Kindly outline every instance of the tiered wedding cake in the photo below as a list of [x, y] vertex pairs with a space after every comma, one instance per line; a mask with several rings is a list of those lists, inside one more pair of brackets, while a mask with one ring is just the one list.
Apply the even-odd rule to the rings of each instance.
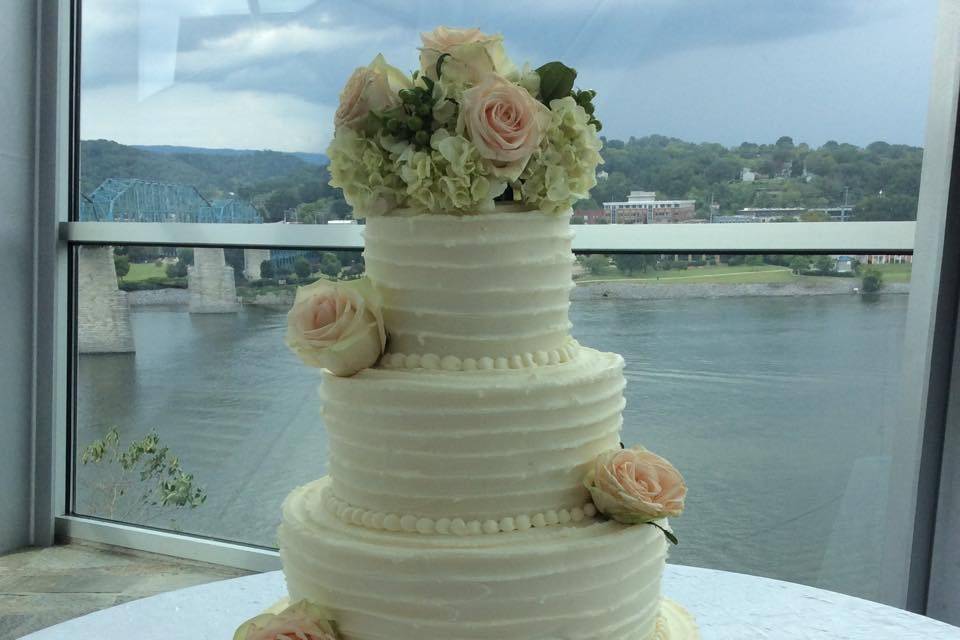
[[[664, 517], [682, 511], [685, 487], [679, 473], [665, 460], [641, 448], [622, 449], [623, 361], [619, 355], [592, 350], [571, 339], [568, 312], [573, 260], [568, 206], [588, 190], [599, 158], [591, 92], [574, 92], [558, 62], [533, 71], [505, 70], [499, 39], [471, 31], [440, 29], [424, 36], [423, 71], [411, 80], [378, 60], [357, 72], [345, 91], [331, 154], [333, 178], [359, 212], [369, 214], [365, 234], [367, 279], [335, 284], [322, 281], [300, 289], [291, 313], [288, 344], [310, 364], [323, 367], [322, 414], [329, 437], [329, 476], [294, 490], [284, 504], [279, 540], [292, 606], [247, 622], [236, 634], [241, 639], [377, 640], [470, 639], [695, 639], [694, 621], [677, 605], [661, 597], [660, 582], [671, 532]], [[518, 166], [512, 154], [488, 152], [490, 147], [522, 148], [528, 134], [533, 142]], [[491, 133], [470, 126], [471, 113], [490, 125]], [[515, 204], [492, 205], [507, 190]], [[468, 183], [460, 203], [456, 181]], [[365, 110], [363, 120], [352, 120], [351, 110]], [[490, 65], [476, 78], [474, 65]]]

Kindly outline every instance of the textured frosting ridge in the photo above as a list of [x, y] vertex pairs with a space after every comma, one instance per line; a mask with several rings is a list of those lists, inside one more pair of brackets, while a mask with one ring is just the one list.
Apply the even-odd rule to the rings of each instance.
[[397, 215], [370, 218], [364, 230], [366, 273], [383, 296], [384, 319], [390, 339], [388, 354], [434, 354], [440, 359], [450, 355], [460, 359], [507, 358], [563, 349], [569, 337], [569, 294], [572, 287], [571, 233], [568, 215], [546, 215], [541, 212], [500, 211], [489, 214], [470, 216], [434, 215]]
[[322, 413], [328, 433], [333, 496], [347, 504], [373, 512], [411, 514], [418, 518], [496, 521], [513, 514], [534, 514], [571, 508], [589, 502], [589, 495], [581, 482], [588, 466], [600, 452], [618, 447], [624, 401], [621, 356], [581, 347], [574, 360], [560, 365], [496, 372], [450, 372], [426, 369], [398, 371], [371, 368], [347, 379], [325, 374], [321, 387]]
[[333, 612], [345, 637], [369, 640], [407, 638], [561, 638], [648, 639], [657, 632], [660, 580], [666, 555], [666, 541], [657, 529], [647, 526], [626, 526], [610, 521], [587, 519], [581, 523], [498, 535], [463, 537], [375, 531], [343, 523], [330, 515], [320, 502], [325, 479], [295, 490], [286, 500], [280, 535], [281, 552], [292, 602], [304, 597], [324, 604]]

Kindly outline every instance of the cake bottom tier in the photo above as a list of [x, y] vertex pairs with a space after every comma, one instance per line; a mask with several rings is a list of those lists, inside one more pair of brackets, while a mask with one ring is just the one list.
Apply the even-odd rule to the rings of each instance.
[[346, 640], [401, 640], [507, 638], [511, 640], [544, 639], [650, 640], [664, 637], [668, 618], [677, 619], [675, 607], [661, 617], [660, 583], [668, 546], [662, 533], [653, 526], [629, 526], [591, 518], [575, 524], [491, 535], [445, 536], [371, 530], [341, 522], [325, 509], [320, 498], [328, 482], [326, 478], [294, 490], [285, 502], [279, 537], [280, 551], [291, 601], [306, 599], [329, 608]]

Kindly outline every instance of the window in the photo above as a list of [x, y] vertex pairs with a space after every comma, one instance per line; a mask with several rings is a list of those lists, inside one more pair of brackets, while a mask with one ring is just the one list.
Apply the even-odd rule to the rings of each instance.
[[[70, 251], [73, 326], [68, 500], [64, 527], [107, 538], [105, 520], [270, 548], [282, 498], [291, 487], [324, 473], [324, 439], [309, 380], [282, 346], [283, 311], [293, 278], [349, 274], [363, 241], [340, 195], [326, 184], [324, 149], [338, 92], [350, 70], [382, 50], [397, 66], [415, 68], [416, 31], [468, 21], [506, 34], [509, 50], [519, 60], [567, 59], [602, 97], [607, 166], [584, 210], [610, 209], [614, 215], [577, 228], [581, 274], [571, 310], [575, 336], [588, 345], [623, 353], [629, 364], [625, 436], [669, 452], [688, 473], [693, 493], [674, 561], [783, 578], [890, 602], [906, 590], [906, 575], [881, 575], [870, 568], [907, 560], [905, 551], [887, 541], [890, 527], [909, 537], [910, 525], [891, 514], [891, 470], [903, 461], [898, 442], [904, 366], [913, 243], [934, 25], [934, 1], [875, 11], [857, 3], [796, 14], [769, 9], [718, 33], [715, 22], [740, 19], [705, 7], [559, 6], [548, 27], [530, 31], [516, 17], [536, 9], [525, 3], [389, 8], [302, 1], [138, 3], [84, 0], [77, 175], [67, 241]], [[191, 480], [182, 508], [160, 504], [110, 456], [155, 434]], [[655, 204], [624, 205], [630, 190], [650, 190], [665, 203], [655, 222], [671, 222], [680, 200], [695, 200], [697, 224], [643, 224]], [[636, 51], [605, 50], [639, 25], [658, 24]], [[826, 223], [827, 210], [851, 205], [854, 223]], [[882, 280], [881, 293], [864, 292], [869, 274]], [[824, 94], [849, 100], [825, 111]], [[630, 100], [652, 82], [665, 90]], [[761, 220], [794, 224], [710, 224]]]

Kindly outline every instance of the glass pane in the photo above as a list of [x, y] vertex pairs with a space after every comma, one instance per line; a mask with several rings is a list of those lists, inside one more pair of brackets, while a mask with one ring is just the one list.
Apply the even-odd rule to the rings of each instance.
[[[325, 152], [340, 91], [352, 70], [380, 53], [401, 69], [417, 68], [417, 33], [445, 23], [504, 33], [509, 54], [520, 63], [562, 60], [578, 68], [578, 82], [597, 91], [597, 114], [604, 123], [604, 163], [589, 197], [575, 205], [574, 224], [684, 224], [915, 219], [937, 3], [833, 3], [791, 11], [774, 5], [737, 12], [700, 3], [559, 3], [546, 16], [541, 2], [342, 3], [289, 0], [144, 1], [84, 0], [79, 220], [131, 222], [350, 223], [352, 214], [340, 191], [329, 186]], [[633, 255], [580, 257], [572, 313], [577, 338], [588, 345], [623, 353], [628, 366], [626, 437], [669, 453], [686, 470], [693, 492], [673, 561], [772, 576], [876, 598], [884, 528], [900, 517], [884, 512], [911, 264], [908, 256], [784, 256], [771, 246], [769, 256]], [[325, 472], [325, 435], [316, 412], [315, 378], [306, 375], [281, 342], [295, 278], [355, 276], [363, 271], [356, 254], [137, 247], [78, 249], [77, 512], [272, 547], [280, 502], [290, 488]], [[139, 479], [144, 460], [171, 468], [176, 487]], [[136, 444], [149, 450], [134, 462], [119, 455]]]
[[[297, 283], [332, 277], [348, 278], [363, 270], [359, 252], [333, 253], [204, 248], [127, 247], [78, 247], [78, 281], [75, 512], [82, 514], [273, 547], [281, 502], [290, 489], [324, 474], [326, 463], [325, 434], [319, 421], [316, 391], [320, 375], [304, 366], [285, 346], [286, 316]], [[123, 455], [143, 450], [139, 460], [128, 464]], [[140, 473], [155, 466], [158, 474], [141, 479]], [[180, 482], [165, 487], [159, 483], [172, 477]]]
[[[668, 455], [684, 472], [691, 490], [688, 509], [677, 525], [683, 543], [671, 552], [671, 561], [768, 576], [815, 585], [866, 597], [876, 597], [885, 523], [891, 435], [896, 423], [902, 342], [911, 269], [911, 256], [765, 256], [628, 254], [579, 256], [571, 315], [576, 339], [589, 346], [622, 353], [628, 366], [623, 441], [643, 444]], [[363, 272], [360, 254], [193, 248], [79, 247], [76, 512], [273, 547], [283, 498], [294, 487], [326, 473], [326, 434], [318, 414], [317, 375], [302, 366], [283, 344], [286, 316], [296, 284], [322, 277], [353, 277]], [[191, 478], [166, 506], [156, 477], [141, 480], [139, 474], [164, 446]], [[156, 448], [127, 470], [119, 456], [133, 445], [150, 448], [149, 434], [157, 435]]]
[[[370, 4], [302, 0], [193, 2], [186, 0], [84, 0], [82, 42], [80, 220], [249, 222], [270, 221], [323, 222], [351, 216], [339, 190], [327, 186], [326, 155], [339, 93], [351, 71], [380, 53], [401, 70], [416, 69], [418, 34], [441, 24], [471, 26], [505, 34], [508, 52], [519, 64], [561, 60], [579, 69], [578, 82], [597, 91], [597, 110], [607, 142], [598, 184], [576, 208], [585, 221], [642, 222], [739, 222], [813, 220], [898, 220], [915, 218], [937, 1], [822, 3], [796, 10], [760, 3], [743, 12], [701, 3], [563, 3], [540, 22], [527, 17], [544, 14], [542, 2], [394, 2]], [[662, 204], [639, 207], [647, 192]]]
[[885, 530], [897, 516], [887, 512], [887, 490], [902, 382], [900, 371], [912, 256], [660, 256], [632, 254], [617, 256], [581, 256], [571, 318], [577, 340], [597, 348], [620, 352], [625, 359], [627, 380], [624, 440], [666, 452], [682, 470], [690, 487], [688, 508], [676, 525], [683, 538], [671, 552], [671, 562], [723, 569], [803, 583], [868, 598], [878, 598]]

